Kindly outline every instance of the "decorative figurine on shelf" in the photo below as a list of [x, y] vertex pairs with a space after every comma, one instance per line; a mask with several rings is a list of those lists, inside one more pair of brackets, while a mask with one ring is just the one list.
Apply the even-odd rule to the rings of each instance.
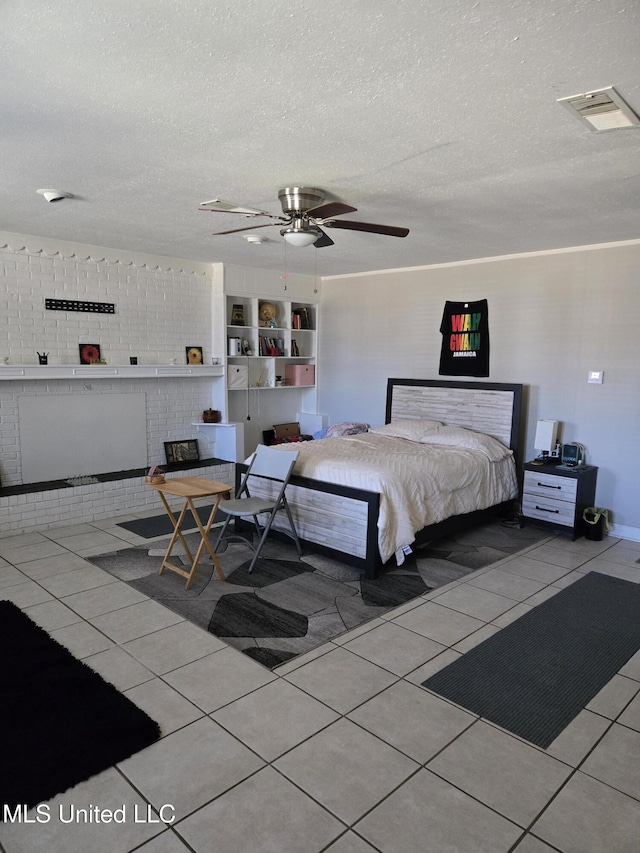
[[37, 352], [38, 357], [40, 366], [41, 365], [47, 365], [48, 363], [48, 353], [42, 353]]
[[218, 410], [214, 410], [210, 408], [202, 412], [202, 418], [204, 423], [219, 423], [221, 420], [221, 412]]
[[261, 327], [273, 328], [277, 328], [276, 319], [277, 314], [276, 307], [270, 302], [264, 301], [259, 303], [259, 319]]

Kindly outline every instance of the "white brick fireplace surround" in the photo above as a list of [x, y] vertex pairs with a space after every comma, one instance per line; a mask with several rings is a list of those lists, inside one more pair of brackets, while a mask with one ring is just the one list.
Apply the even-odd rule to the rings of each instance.
[[[233, 464], [217, 460], [206, 436], [194, 427], [205, 409], [216, 405], [216, 383], [223, 383], [222, 370], [210, 367], [213, 353], [211, 288], [214, 265], [110, 251], [103, 248], [74, 246], [42, 239], [0, 233], [0, 371], [6, 381], [0, 381], [0, 537], [47, 526], [69, 525], [156, 507], [163, 511], [155, 492], [145, 487], [143, 476], [132, 476], [132, 469], [165, 462], [164, 441], [198, 438], [201, 459], [211, 459], [211, 463], [179, 474], [208, 476], [233, 485]], [[146, 408], [146, 456], [135, 466], [113, 462], [112, 472], [129, 471], [121, 479], [37, 490], [38, 478], [31, 475], [25, 483], [20, 438], [20, 399], [70, 395], [91, 405], [96, 396], [113, 395], [114, 403], [125, 394], [144, 396]], [[99, 344], [105, 362], [104, 375], [92, 378], [79, 372], [79, 343]], [[46, 309], [44, 300], [66, 300], [115, 304], [113, 314]], [[186, 347], [203, 348], [205, 368], [200, 375], [171, 375], [171, 366], [186, 367]], [[38, 353], [49, 353], [45, 376], [38, 373]], [[43, 452], [47, 445], [47, 423], [43, 417]], [[130, 356], [138, 357], [138, 367], [129, 367]], [[106, 473], [105, 469], [85, 472], [87, 476]], [[101, 436], [95, 435], [97, 449]], [[170, 375], [157, 375], [165, 369]]]

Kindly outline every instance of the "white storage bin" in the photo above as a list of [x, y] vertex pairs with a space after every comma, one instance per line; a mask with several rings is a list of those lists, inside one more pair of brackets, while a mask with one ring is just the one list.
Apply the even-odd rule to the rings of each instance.
[[229, 390], [244, 389], [248, 388], [248, 370], [247, 366], [230, 364], [227, 371], [227, 386]]

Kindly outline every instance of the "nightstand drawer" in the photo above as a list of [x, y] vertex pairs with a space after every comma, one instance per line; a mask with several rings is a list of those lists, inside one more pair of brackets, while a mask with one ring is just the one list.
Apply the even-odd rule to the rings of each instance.
[[530, 518], [535, 518], [566, 526], [573, 527], [575, 518], [575, 503], [566, 500], [554, 499], [547, 496], [538, 496], [525, 493], [523, 497], [522, 510], [524, 515]]
[[524, 484], [524, 496], [530, 495], [543, 496], [550, 499], [564, 501], [575, 502], [577, 491], [577, 479], [569, 477], [557, 476], [542, 472], [525, 471]]

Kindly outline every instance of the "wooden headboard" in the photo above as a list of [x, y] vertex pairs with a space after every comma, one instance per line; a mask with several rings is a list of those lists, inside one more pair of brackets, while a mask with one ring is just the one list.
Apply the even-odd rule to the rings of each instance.
[[485, 433], [494, 437], [513, 450], [516, 457], [518, 450], [523, 385], [512, 384], [438, 380], [400, 379], [388, 379], [385, 422], [389, 423], [393, 420], [419, 418], [432, 419], [448, 425], [459, 426]]

